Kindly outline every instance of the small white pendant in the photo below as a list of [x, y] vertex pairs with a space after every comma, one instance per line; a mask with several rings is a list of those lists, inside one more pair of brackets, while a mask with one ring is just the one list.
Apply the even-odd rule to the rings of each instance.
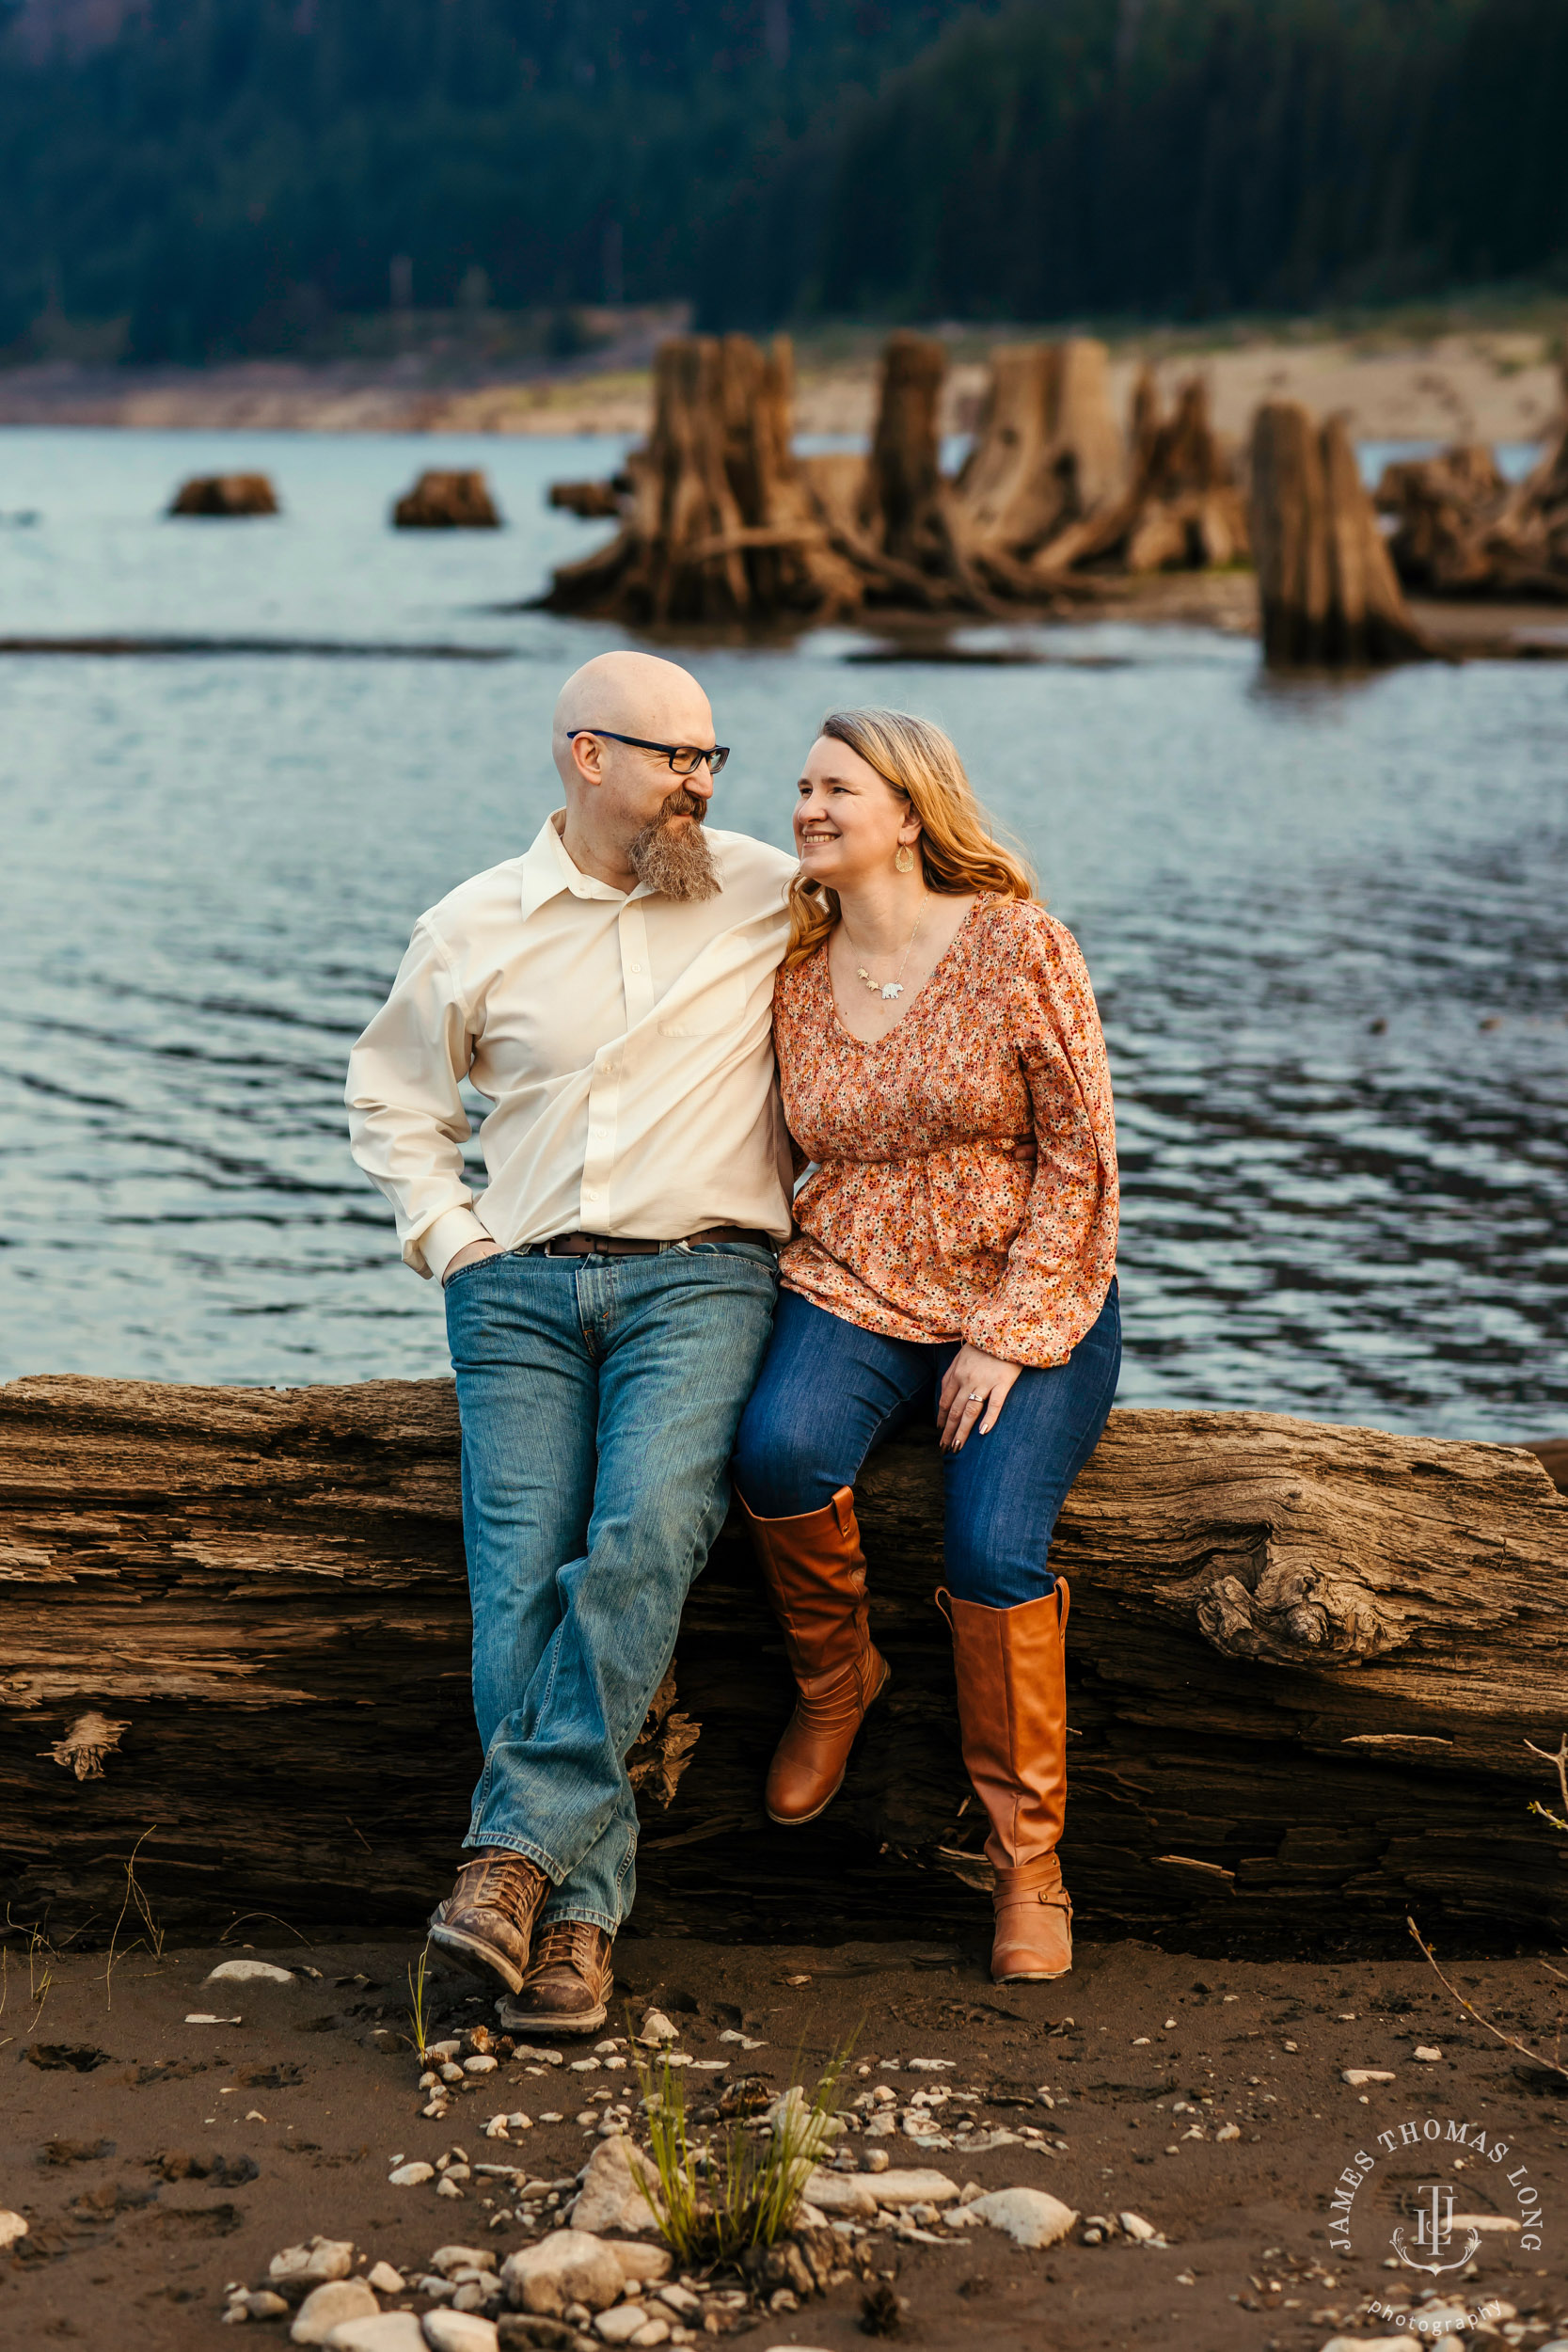
[[902, 984], [896, 981], [888, 981], [881, 984], [879, 993], [883, 1001], [893, 1001], [903, 993]]

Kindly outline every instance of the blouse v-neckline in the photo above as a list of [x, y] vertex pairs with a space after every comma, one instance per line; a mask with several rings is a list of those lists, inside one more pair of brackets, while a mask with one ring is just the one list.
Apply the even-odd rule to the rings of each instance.
[[830, 940], [822, 945], [822, 973], [832, 1020], [844, 1040], [863, 1052], [874, 1052], [890, 1042], [913, 1017], [918, 1008], [925, 1002], [957, 951], [975, 915], [995, 898], [994, 892], [979, 893], [936, 964], [893, 1025], [880, 1038], [861, 1039], [848, 1029], [837, 1002], [829, 960]]

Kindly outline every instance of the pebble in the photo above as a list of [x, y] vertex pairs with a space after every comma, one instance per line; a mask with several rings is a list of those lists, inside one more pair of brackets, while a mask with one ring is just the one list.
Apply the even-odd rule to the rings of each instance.
[[498, 2070], [499, 2062], [495, 2057], [483, 2053], [467, 2058], [462, 2061], [462, 2071], [468, 2075], [480, 2075]]
[[1341, 2079], [1351, 2087], [1359, 2088], [1368, 2084], [1393, 2082], [1397, 2078], [1392, 2071], [1354, 2067], [1341, 2070]]
[[967, 2217], [978, 2217], [1011, 2237], [1019, 2246], [1037, 2250], [1053, 2245], [1067, 2236], [1079, 2218], [1077, 2212], [1048, 2193], [1018, 2185], [979, 2197], [963, 2209]]
[[1430, 2045], [1419, 2045], [1415, 2048], [1413, 2055], [1415, 2059], [1426, 2062], [1441, 2062], [1443, 2054], [1440, 2048]]
[[220, 1963], [210, 1972], [202, 1982], [234, 1981], [239, 1982], [262, 1981], [293, 1985], [298, 1982], [294, 1971], [253, 1959], [236, 1958]]
[[29, 2223], [19, 2214], [9, 2209], [0, 2209], [0, 2249], [9, 2247], [29, 2233]]
[[601, 2061], [596, 2057], [588, 2057], [569, 2062], [569, 2071], [583, 2073], [600, 2070]]
[[766, 2041], [749, 2036], [743, 2032], [734, 2029], [726, 2029], [718, 2036], [721, 2043], [736, 2043], [746, 2053], [769, 2046]]
[[184, 2021], [187, 2025], [203, 2026], [238, 2026], [244, 2023], [240, 2016], [225, 2016], [205, 2012], [193, 2012], [186, 2015]]
[[863, 2169], [867, 2172], [879, 2174], [888, 2170], [890, 2161], [887, 2151], [879, 2149], [872, 2149], [864, 2152], [863, 2158]]
[[584, 2230], [570, 2227], [554, 2232], [538, 2244], [521, 2249], [509, 2256], [500, 2272], [501, 2283], [513, 2307], [546, 2315], [563, 2316], [569, 2305], [579, 2303], [592, 2312], [605, 2311], [619, 2300], [624, 2281], [622, 2270], [612, 2249]]
[[609, 2344], [628, 2344], [634, 2342], [648, 2324], [650, 2315], [641, 2302], [632, 2302], [599, 2312], [594, 2322], [594, 2331]]
[[290, 2332], [292, 2342], [303, 2345], [322, 2345], [329, 2343], [333, 2329], [342, 2323], [377, 2316], [380, 2308], [375, 2296], [364, 2280], [343, 2277], [317, 2286], [302, 2302]]
[[[667, 2280], [672, 2265], [671, 2252], [662, 2246], [611, 2242], [611, 2249], [622, 2269], [623, 2279], [646, 2284]], [[671, 2293], [684, 2293], [679, 2289], [673, 2289]]]
[[367, 2284], [379, 2295], [401, 2295], [406, 2290], [404, 2275], [385, 2260], [378, 2260], [367, 2275]]
[[907, 2071], [930, 2072], [938, 2073], [954, 2069], [958, 2063], [953, 2059], [927, 2058], [911, 2058], [907, 2062]]
[[637, 2039], [644, 2044], [652, 2046], [672, 2043], [678, 2039], [677, 2029], [663, 2012], [656, 2009], [650, 2009], [644, 2016]]
[[430, 2256], [430, 2269], [446, 2278], [465, 2270], [495, 2271], [497, 2259], [492, 2249], [473, 2248], [455, 2244], [440, 2247]]
[[1121, 2227], [1128, 2236], [1139, 2242], [1151, 2242], [1159, 2233], [1148, 2220], [1134, 2212], [1123, 2210], [1118, 2217]]
[[437, 2310], [425, 2314], [423, 2322], [424, 2340], [434, 2352], [498, 2352], [499, 2337], [495, 2322], [472, 2312], [451, 2310]]
[[571, 2226], [578, 2232], [619, 2231], [634, 2236], [656, 2230], [657, 2218], [639, 2184], [645, 2181], [657, 2197], [657, 2177], [645, 2157], [625, 2137], [617, 2134], [600, 2140], [582, 2173], [580, 2189], [570, 2208]]
[[354, 2246], [352, 2241], [332, 2241], [317, 2235], [309, 2242], [286, 2249], [272, 2258], [268, 2276], [274, 2280], [308, 2280], [313, 2282], [341, 2280], [347, 2278], [353, 2266]]
[[1227, 2122], [1219, 2128], [1214, 2135], [1215, 2141], [1229, 2141], [1238, 2139], [1242, 2137], [1240, 2126], [1232, 2122]]
[[435, 2178], [435, 2166], [423, 2161], [412, 2161], [397, 2167], [388, 2176], [389, 2185], [404, 2186], [419, 2185]]
[[329, 2341], [329, 2352], [426, 2352], [427, 2342], [418, 2318], [410, 2312], [393, 2312], [347, 2322], [335, 2328]]
[[436, 2194], [451, 2199], [461, 2199], [464, 2192], [450, 2171], [441, 2177], [437, 2185]]
[[428, 2045], [423, 2055], [438, 2062], [444, 2059], [454, 2058], [461, 2054], [462, 2044], [459, 2039], [451, 2038]]
[[1327, 2342], [1322, 2348], [1322, 2352], [1421, 2352], [1417, 2339], [1406, 2332], [1396, 2336], [1367, 2337], [1363, 2336], [1348, 2337], [1338, 2335]]

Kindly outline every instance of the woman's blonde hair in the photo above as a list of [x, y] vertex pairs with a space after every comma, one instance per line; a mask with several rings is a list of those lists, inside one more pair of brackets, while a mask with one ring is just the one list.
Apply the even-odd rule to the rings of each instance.
[[[990, 892], [1005, 898], [1026, 900], [1036, 897], [1034, 878], [1022, 854], [995, 839], [954, 743], [942, 729], [921, 718], [890, 709], [873, 707], [827, 713], [818, 735], [844, 743], [875, 770], [895, 792], [908, 801], [922, 828], [919, 846], [927, 886], [938, 893]], [[832, 889], [799, 874], [789, 887], [791, 931], [784, 960], [786, 969], [803, 960], [826, 940], [840, 918], [839, 898]]]

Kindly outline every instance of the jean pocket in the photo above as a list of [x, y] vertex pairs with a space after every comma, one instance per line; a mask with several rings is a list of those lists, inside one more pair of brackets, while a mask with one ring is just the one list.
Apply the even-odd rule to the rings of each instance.
[[778, 1258], [775, 1251], [761, 1245], [736, 1242], [703, 1242], [690, 1245], [689, 1254], [694, 1258], [708, 1256], [736, 1258], [752, 1263], [771, 1275], [777, 1273]]
[[497, 1249], [443, 1277], [441, 1286], [443, 1294], [450, 1295], [455, 1286], [463, 1282], [470, 1276], [499, 1262], [504, 1262], [509, 1253], [501, 1249]]

